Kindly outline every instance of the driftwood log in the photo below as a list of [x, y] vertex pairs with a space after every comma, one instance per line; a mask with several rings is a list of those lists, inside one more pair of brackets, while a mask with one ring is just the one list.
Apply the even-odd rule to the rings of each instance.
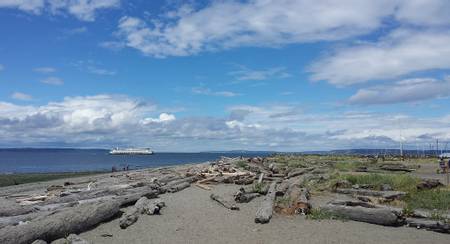
[[450, 224], [445, 223], [441, 221], [427, 219], [413, 218], [408, 218], [407, 217], [406, 222], [409, 227], [423, 228], [427, 230], [444, 233], [450, 233]]
[[311, 205], [309, 201], [310, 197], [309, 189], [300, 187], [300, 184], [295, 184], [291, 184], [286, 192], [285, 197], [288, 201], [280, 203], [277, 208], [281, 213], [290, 215], [297, 214], [303, 214], [305, 215], [309, 213], [311, 208]]
[[400, 199], [406, 195], [406, 193], [405, 192], [397, 191], [379, 191], [363, 189], [357, 189], [343, 188], [339, 188], [334, 191], [337, 193], [343, 194], [360, 195], [364, 196], [381, 197], [389, 200]]
[[255, 191], [256, 192], [246, 192], [244, 188], [240, 188], [238, 192], [234, 195], [234, 200], [239, 203], [247, 203], [254, 199], [255, 198], [260, 196], [261, 194]]
[[406, 165], [400, 164], [384, 164], [379, 167], [381, 170], [392, 171], [396, 171], [411, 172], [416, 170], [414, 169], [408, 168]]
[[231, 203], [222, 197], [218, 195], [214, 194], [211, 194], [210, 197], [213, 200], [217, 202], [226, 208], [232, 210], [239, 210], [239, 206], [238, 208], [235, 204]]
[[124, 212], [119, 220], [119, 225], [121, 229], [125, 229], [133, 224], [138, 220], [139, 216], [139, 209], [134, 206], [129, 208]]
[[331, 213], [351, 220], [369, 223], [387, 226], [398, 226], [404, 224], [404, 219], [397, 213], [387, 208], [380, 207], [376, 206], [363, 202], [332, 202], [321, 208]]
[[42, 218], [36, 219], [26, 224], [14, 226], [10, 226], [0, 229], [0, 243], [5, 244], [26, 244], [31, 243], [35, 240], [39, 239], [44, 240], [49, 242], [66, 236], [71, 233], [79, 233], [87, 230], [100, 223], [110, 219], [119, 212], [120, 203], [117, 201], [111, 201], [97, 204], [88, 204], [68, 209]]
[[290, 178], [305, 174], [306, 173], [307, 173], [315, 169], [315, 167], [311, 167], [309, 168], [302, 168], [290, 171], [287, 176], [287, 178]]
[[417, 189], [422, 190], [429, 189], [431, 189], [442, 186], [444, 185], [438, 180], [440, 179], [422, 179], [420, 183], [417, 185]]
[[268, 223], [272, 217], [273, 212], [273, 208], [276, 194], [276, 188], [277, 182], [272, 182], [269, 188], [268, 192], [264, 198], [263, 202], [261, 204], [260, 208], [257, 210], [255, 220], [256, 223], [262, 223], [260, 224]]

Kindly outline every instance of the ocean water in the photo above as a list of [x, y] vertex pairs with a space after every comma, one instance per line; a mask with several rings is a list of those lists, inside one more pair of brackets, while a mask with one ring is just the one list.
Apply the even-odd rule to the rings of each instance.
[[101, 171], [110, 171], [114, 165], [118, 169], [122, 169], [125, 165], [129, 165], [130, 169], [148, 168], [153, 167], [176, 165], [201, 162], [212, 161], [220, 158], [221, 156], [232, 157], [245, 156], [243, 157], [268, 156], [269, 152], [261, 152], [255, 153], [245, 152], [239, 153], [235, 152], [213, 153], [156, 153], [152, 155], [108, 155], [109, 150], [93, 149], [0, 149], [0, 173], [34, 173], [57, 172]]

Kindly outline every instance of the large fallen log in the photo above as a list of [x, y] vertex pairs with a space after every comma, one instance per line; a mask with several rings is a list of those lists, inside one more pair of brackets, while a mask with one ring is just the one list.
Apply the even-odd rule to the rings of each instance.
[[369, 223], [387, 226], [398, 226], [403, 224], [404, 220], [401, 216], [387, 208], [385, 208], [374, 206], [364, 205], [368, 203], [359, 202], [354, 203], [350, 203], [344, 204], [340, 203], [336, 204], [330, 203], [321, 208], [322, 209], [335, 215], [340, 216], [344, 218], [356, 221]]
[[276, 188], [277, 182], [272, 182], [269, 188], [268, 192], [264, 198], [263, 202], [261, 204], [260, 208], [257, 210], [255, 220], [256, 223], [262, 223], [260, 224], [268, 223], [272, 217], [273, 212], [273, 208], [276, 194]]
[[306, 215], [310, 212], [311, 206], [310, 201], [309, 203], [310, 195], [308, 188], [303, 188], [298, 184], [291, 184], [286, 192], [285, 197], [288, 201], [286, 202], [281, 202], [277, 208], [281, 213], [290, 215], [297, 214], [302, 214]]
[[450, 224], [445, 223], [441, 221], [427, 219], [411, 218], [407, 218], [406, 221], [407, 226], [412, 227], [419, 228], [423, 228], [427, 230], [444, 233], [450, 233]]
[[117, 201], [111, 201], [97, 204], [88, 204], [71, 208], [48, 216], [36, 219], [26, 224], [14, 226], [10, 226], [0, 229], [0, 243], [5, 244], [26, 244], [31, 243], [35, 240], [40, 239], [49, 242], [65, 236], [70, 233], [79, 233], [87, 230], [100, 223], [110, 219], [120, 211], [120, 203]]
[[338, 188], [334, 191], [337, 193], [344, 194], [358, 195], [367, 196], [379, 197], [384, 198], [388, 200], [400, 199], [406, 195], [406, 193], [405, 192], [397, 191], [378, 191], [363, 189], [358, 189], [342, 188]]
[[239, 206], [238, 208], [235, 204], [231, 203], [220, 196], [215, 194], [211, 194], [210, 197], [213, 200], [217, 202], [226, 208], [232, 210], [239, 210]]
[[384, 164], [379, 167], [381, 170], [392, 171], [396, 171], [411, 172], [416, 170], [414, 169], [408, 168], [406, 165], [400, 164]]

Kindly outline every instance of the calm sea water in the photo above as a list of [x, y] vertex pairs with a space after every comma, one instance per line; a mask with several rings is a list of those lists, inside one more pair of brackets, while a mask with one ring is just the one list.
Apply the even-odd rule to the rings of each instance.
[[109, 155], [107, 150], [54, 149], [0, 149], [0, 173], [33, 173], [56, 172], [96, 171], [110, 171], [114, 165], [119, 169], [127, 165], [132, 169], [176, 165], [190, 163], [203, 162], [215, 160], [222, 156], [233, 157], [243, 156], [247, 157], [260, 156], [265, 156], [270, 153], [208, 153], [156, 153], [153, 155], [138, 155], [134, 156], [124, 155]]

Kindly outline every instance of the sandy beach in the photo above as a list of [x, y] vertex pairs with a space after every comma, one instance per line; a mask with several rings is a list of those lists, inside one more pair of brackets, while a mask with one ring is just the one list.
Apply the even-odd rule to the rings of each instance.
[[[242, 177], [250, 177], [252, 183], [258, 181], [258, 174], [251, 171], [258, 169], [272, 176], [263, 179], [267, 182], [282, 182], [302, 181], [317, 184], [307, 186], [314, 190], [309, 203], [315, 210], [335, 201], [346, 201], [355, 202], [355, 196], [320, 189], [321, 182], [329, 183], [329, 178], [325, 177], [333, 172], [340, 172], [345, 176], [349, 171], [336, 170], [336, 164], [342, 160], [354, 160], [364, 162], [374, 169], [384, 164], [375, 164], [364, 158], [341, 158], [332, 163], [329, 157], [288, 157], [291, 163], [285, 164], [279, 163], [286, 159], [284, 156], [264, 159], [226, 159], [217, 162], [185, 165], [170, 167], [108, 173], [4, 187], [0, 188], [0, 225], [0, 238], [12, 231], [22, 234], [22, 228], [36, 237], [41, 236], [49, 239], [48, 243], [66, 243], [52, 241], [72, 233], [66, 233], [56, 229], [57, 234], [47, 237], [44, 232], [37, 234], [27, 227], [46, 220], [48, 224], [54, 223], [48, 219], [64, 216], [61, 223], [72, 222], [65, 214], [87, 206], [95, 207], [110, 202], [120, 202], [120, 207], [109, 217], [97, 222], [88, 221], [92, 224], [75, 233], [89, 243], [236, 243], [338, 243], [447, 243], [450, 235], [421, 229], [413, 228], [403, 224], [397, 227], [379, 225], [354, 221], [347, 219], [312, 219], [300, 214], [287, 215], [273, 210], [273, 216], [267, 224], [255, 223], [255, 215], [267, 196], [261, 195], [247, 203], [234, 202], [233, 196], [244, 186], [227, 182], [227, 175], [233, 175], [234, 183]], [[123, 219], [135, 207], [135, 202], [143, 196], [148, 196], [149, 190], [154, 201], [155, 197], [165, 203], [159, 214], [154, 215], [140, 214], [137, 219], [125, 228], [121, 226]], [[417, 165], [406, 163], [407, 167], [418, 167], [411, 175], [418, 177], [437, 178], [444, 183], [444, 175], [434, 175], [435, 165], [427, 163]], [[238, 211], [228, 209], [210, 198], [211, 194], [222, 196], [239, 207]], [[290, 178], [293, 171], [309, 169], [292, 163], [303, 159], [302, 164], [313, 165], [317, 173], [312, 172]], [[282, 174], [277, 173], [271, 161], [289, 170]], [[30, 243], [31, 238], [21, 240], [17, 243]], [[203, 185], [198, 183], [212, 180], [211, 184]], [[15, 243], [13, 235], [6, 243]], [[358, 175], [370, 175], [370, 173], [353, 172]], [[154, 186], [161, 193], [153, 194]], [[392, 177], [402, 176], [391, 173]], [[186, 180], [192, 184], [184, 185]], [[78, 225], [84, 225], [83, 219]]]
[[[191, 187], [180, 192], [161, 196], [165, 201], [167, 206], [159, 216], [143, 216], [136, 223], [125, 230], [119, 228], [118, 219], [100, 225], [92, 230], [81, 234], [82, 237], [94, 243], [120, 244], [125, 243], [251, 243], [257, 244], [268, 243], [305, 243], [320, 244], [343, 243], [351, 244], [368, 243], [372, 244], [385, 243], [407, 244], [420, 243], [447, 243], [450, 237], [446, 234], [442, 234], [423, 230], [417, 230], [405, 227], [387, 227], [352, 221], [326, 220], [320, 221], [308, 220], [303, 216], [288, 217], [275, 215], [269, 224], [262, 225], [254, 223], [254, 215], [263, 198], [258, 198], [249, 203], [239, 205], [241, 211], [230, 211], [208, 198], [211, 193], [196, 187]], [[230, 196], [240, 187], [233, 185], [219, 185], [214, 187], [212, 192]], [[114, 235], [111, 237], [101, 237], [106, 233]], [[316, 202], [320, 204], [320, 199], [316, 198]]]

